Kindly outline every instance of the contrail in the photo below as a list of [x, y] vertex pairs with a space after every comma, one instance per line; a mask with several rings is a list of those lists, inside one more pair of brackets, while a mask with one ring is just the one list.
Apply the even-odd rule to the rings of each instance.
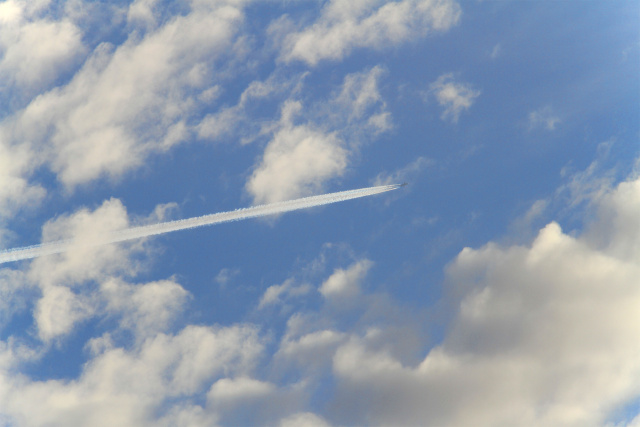
[[[181, 230], [227, 222], [283, 213], [291, 211], [339, 202], [362, 197], [370, 196], [399, 188], [400, 184], [393, 184], [338, 192], [257, 206], [185, 219], [166, 222], [114, 231], [100, 240], [89, 243], [81, 242], [87, 246], [95, 246], [126, 241]], [[30, 246], [11, 249], [0, 252], [0, 264], [65, 252], [80, 242], [73, 240], [61, 240]]]

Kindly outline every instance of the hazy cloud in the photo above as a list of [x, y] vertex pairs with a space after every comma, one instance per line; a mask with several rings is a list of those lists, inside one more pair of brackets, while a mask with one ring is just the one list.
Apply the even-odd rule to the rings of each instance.
[[372, 184], [376, 186], [382, 185], [399, 184], [410, 181], [415, 181], [418, 175], [427, 168], [435, 163], [433, 160], [423, 157], [418, 157], [417, 159], [392, 173], [388, 173], [384, 172], [377, 175]]
[[550, 131], [555, 130], [557, 125], [561, 122], [560, 118], [553, 113], [551, 107], [547, 106], [531, 112], [530, 112], [528, 116], [528, 125], [530, 130], [541, 128]]

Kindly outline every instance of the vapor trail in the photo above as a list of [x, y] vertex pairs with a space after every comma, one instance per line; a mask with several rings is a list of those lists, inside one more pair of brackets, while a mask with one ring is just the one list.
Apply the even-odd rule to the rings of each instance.
[[[102, 239], [84, 245], [93, 246], [114, 243], [135, 239], [181, 230], [226, 222], [277, 214], [369, 196], [400, 188], [398, 184], [388, 185], [358, 189], [320, 195], [252, 207], [191, 218], [166, 222], [114, 231]], [[0, 264], [47, 255], [65, 252], [73, 245], [80, 242], [73, 240], [62, 240], [31, 246], [11, 249], [0, 252]]]

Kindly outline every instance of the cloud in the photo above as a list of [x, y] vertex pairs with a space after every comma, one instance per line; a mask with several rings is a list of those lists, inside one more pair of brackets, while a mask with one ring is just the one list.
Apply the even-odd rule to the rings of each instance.
[[118, 199], [109, 199], [92, 212], [85, 208], [69, 215], [63, 215], [46, 223], [43, 227], [42, 236], [43, 242], [72, 239], [76, 242], [66, 253], [44, 257], [35, 260], [30, 264], [29, 273], [30, 279], [44, 286], [68, 283], [80, 283], [91, 280], [99, 280], [112, 274], [125, 273], [132, 274], [135, 270], [135, 266], [129, 257], [140, 242], [136, 242], [132, 245], [128, 244], [92, 246], [92, 242], [102, 240], [111, 232], [128, 227], [129, 223], [126, 209]]
[[[460, 7], [456, 2], [447, 0], [425, 0], [421, 1], [407, 0], [394, 2], [333, 0], [323, 7], [319, 18], [311, 25], [297, 32], [291, 32], [284, 36], [281, 54], [284, 61], [301, 60], [312, 66], [325, 59], [340, 60], [356, 48], [371, 48], [378, 49], [399, 44], [428, 34], [435, 31], [446, 31], [457, 23], [461, 14]], [[280, 21], [271, 27], [271, 33], [287, 32], [292, 23]]]
[[501, 43], [497, 43], [492, 49], [489, 56], [490, 56], [491, 59], [495, 59], [499, 57], [502, 53], [502, 49], [503, 50]]
[[124, 43], [115, 48], [106, 42], [97, 46], [88, 59], [67, 85], [52, 90], [37, 97], [24, 109], [4, 121], [0, 130], [9, 141], [28, 141], [33, 161], [47, 164], [69, 189], [101, 177], [119, 178], [123, 173], [141, 165], [149, 153], [163, 151], [186, 139], [189, 132], [188, 120], [197, 110], [199, 94], [210, 88], [210, 75], [216, 59], [229, 51], [244, 15], [234, 2], [222, 2], [214, 4], [194, 2], [188, 13], [168, 21], [162, 26], [141, 36], [133, 31]]
[[92, 316], [95, 309], [92, 305], [90, 300], [74, 293], [69, 288], [62, 286], [45, 286], [42, 291], [42, 296], [38, 301], [35, 309], [34, 316], [38, 331], [38, 335], [41, 340], [47, 342], [55, 338], [68, 333], [72, 330], [77, 323]]
[[[247, 326], [236, 326], [225, 328], [214, 328], [198, 326], [188, 326], [175, 335], [159, 334], [144, 341], [139, 346], [128, 350], [120, 347], [107, 347], [86, 364], [79, 378], [73, 381], [61, 381], [53, 380], [39, 381], [13, 376], [7, 371], [2, 371], [2, 385], [0, 389], [0, 403], [4, 415], [11, 418], [17, 425], [59, 425], [78, 426], [82, 425], [103, 426], [115, 425], [130, 426], [156, 425], [177, 420], [198, 419], [208, 424], [217, 416], [201, 406], [189, 402], [188, 397], [203, 392], [220, 376], [227, 375], [243, 377], [254, 364], [263, 347], [254, 328]], [[164, 404], [171, 401], [177, 402], [163, 420]]]
[[43, 187], [37, 184], [30, 184], [24, 176], [31, 173], [38, 165], [32, 161], [34, 154], [28, 147], [13, 145], [9, 145], [2, 137], [2, 133], [0, 129], [0, 221], [9, 218], [21, 209], [39, 204], [47, 192]]
[[434, 82], [430, 85], [430, 89], [435, 95], [438, 102], [445, 110], [441, 116], [442, 120], [448, 120], [456, 124], [462, 112], [469, 109], [481, 92], [472, 88], [469, 84], [454, 81], [454, 75], [450, 73], [442, 75]]
[[362, 126], [362, 122], [366, 120], [366, 125], [372, 128], [373, 133], [383, 132], [389, 130], [392, 126], [390, 113], [386, 110], [386, 105], [379, 91], [379, 81], [386, 72], [381, 66], [375, 66], [369, 70], [358, 73], [349, 74], [345, 78], [340, 92], [331, 103], [332, 110], [335, 112], [335, 107], [340, 107], [340, 114], [344, 114], [348, 118], [348, 122], [355, 123], [359, 126]]
[[[372, 350], [364, 338], [355, 337], [338, 349], [334, 359], [334, 371], [341, 386], [335, 400], [351, 412], [339, 411], [338, 422], [349, 423], [365, 417], [375, 424], [410, 424], [423, 423], [447, 426], [508, 424], [517, 426], [602, 425], [610, 413], [639, 395], [640, 364], [636, 356], [640, 350], [640, 290], [637, 285], [640, 269], [637, 262], [640, 224], [640, 183], [637, 179], [622, 183], [599, 203], [604, 214], [581, 235], [573, 236], [564, 233], [555, 222], [544, 227], [530, 246], [501, 247], [491, 242], [480, 249], [464, 249], [447, 269], [452, 305], [457, 311], [442, 344], [433, 348], [418, 366], [405, 365], [385, 352]], [[592, 238], [604, 225], [610, 240], [594, 244]]]
[[281, 126], [265, 150], [262, 161], [253, 173], [247, 184], [247, 190], [253, 195], [255, 203], [270, 203], [289, 199], [319, 191], [326, 180], [343, 174], [347, 165], [347, 151], [342, 145], [342, 141], [333, 133], [326, 134], [307, 125], [294, 125], [292, 121], [293, 115], [300, 111], [302, 104], [295, 102], [290, 102], [284, 105], [281, 122]]
[[560, 118], [553, 113], [551, 107], [547, 106], [531, 112], [530, 112], [528, 116], [528, 122], [529, 130], [540, 128], [550, 131], [555, 130], [557, 125], [561, 122]]
[[[138, 340], [168, 329], [173, 319], [182, 311], [189, 295], [178, 283], [168, 280], [133, 285], [126, 282], [125, 278], [134, 276], [145, 266], [146, 258], [154, 252], [144, 241], [108, 245], [92, 246], [92, 242], [99, 240], [113, 231], [129, 227], [127, 211], [118, 199], [110, 199], [94, 210], [82, 209], [70, 215], [64, 215], [46, 223], [43, 228], [43, 242], [64, 239], [74, 239], [74, 245], [65, 253], [42, 257], [26, 265], [24, 276], [24, 284], [38, 288], [43, 293], [36, 303], [34, 317], [39, 337], [45, 342], [64, 337], [73, 331], [76, 326], [83, 321], [96, 316], [110, 316], [119, 318], [122, 330], [131, 330]], [[149, 218], [156, 219], [163, 214], [172, 204], [158, 206]]]
[[348, 269], [336, 269], [332, 275], [320, 286], [319, 291], [325, 298], [336, 298], [340, 299], [353, 297], [359, 293], [359, 284], [373, 265], [371, 261], [367, 259], [363, 259], [353, 264]]
[[266, 148], [261, 161], [254, 170], [246, 185], [247, 190], [256, 203], [270, 203], [320, 192], [326, 182], [345, 173], [353, 151], [358, 149], [362, 141], [375, 136], [391, 128], [391, 116], [379, 91], [379, 82], [385, 71], [378, 66], [367, 70], [347, 75], [339, 89], [326, 99], [306, 108], [300, 101], [289, 99], [283, 105], [280, 120], [269, 128], [274, 135]]
[[[17, 375], [6, 367], [32, 356], [4, 343], [0, 355], [0, 408], [13, 423], [39, 425], [48, 422], [69, 425], [168, 425], [187, 422], [203, 425], [263, 421], [274, 424], [309, 423], [313, 425], [343, 424], [402, 425], [431, 424], [444, 426], [483, 425], [604, 425], [613, 412], [639, 395], [640, 290], [636, 284], [640, 273], [640, 181], [634, 176], [594, 200], [599, 217], [581, 233], [565, 233], [554, 221], [541, 229], [530, 245], [501, 246], [492, 242], [478, 249], [464, 248], [446, 270], [446, 302], [454, 312], [441, 340], [425, 352], [429, 340], [418, 332], [422, 319], [379, 292], [366, 292], [361, 286], [373, 262], [363, 258], [333, 271], [318, 287], [325, 300], [317, 310], [301, 308], [288, 318], [286, 329], [272, 357], [266, 361], [268, 380], [253, 373], [265, 363], [266, 334], [261, 338], [258, 326], [239, 324], [227, 327], [188, 326], [173, 333], [162, 329], [183, 310], [187, 294], [176, 282], [164, 281], [133, 285], [107, 275], [93, 296], [55, 283], [44, 289], [74, 323], [86, 318], [83, 303], [98, 314], [101, 303], [106, 307], [102, 315], [119, 317], [118, 328], [87, 343], [91, 355], [80, 376], [73, 380], [37, 380]], [[287, 280], [262, 296], [273, 304], [296, 287]], [[117, 345], [117, 333], [122, 330], [148, 331], [128, 346]], [[336, 311], [336, 302], [356, 293], [356, 303]], [[321, 395], [326, 404], [321, 413], [314, 413], [311, 403]], [[66, 325], [50, 321], [51, 328], [40, 330], [53, 336]], [[51, 233], [70, 229], [63, 221]]]
[[280, 427], [329, 427], [330, 425], [321, 417], [312, 413], [306, 412], [304, 413], [297, 413], [286, 418], [281, 420]]
[[100, 293], [106, 304], [106, 311], [111, 315], [118, 315], [121, 319], [121, 328], [133, 331], [137, 339], [144, 339], [167, 330], [174, 318], [183, 311], [188, 300], [189, 293], [177, 283], [167, 280], [135, 285], [129, 284], [116, 279], [109, 279], [101, 284]]
[[374, 186], [396, 184], [415, 180], [422, 171], [435, 163], [433, 160], [423, 157], [418, 157], [412, 162], [390, 174], [385, 172], [378, 174], [373, 183]]
[[290, 278], [280, 285], [273, 285], [268, 288], [263, 295], [259, 303], [258, 308], [263, 308], [267, 306], [282, 302], [282, 300], [304, 295], [311, 291], [311, 285], [307, 284], [296, 286], [294, 279]]
[[82, 41], [82, 35], [80, 30], [72, 21], [65, 17], [59, 20], [54, 20], [47, 18], [41, 18], [42, 10], [47, 8], [49, 2], [36, 2], [30, 6], [28, 2], [19, 2], [10, 0], [0, 5], [0, 52], [0, 76], [3, 80], [3, 84], [15, 88], [19, 87], [30, 92], [35, 89], [41, 89], [54, 82], [61, 72], [67, 71], [85, 51]]
[[[260, 106], [264, 103], [274, 102], [272, 99], [298, 95], [308, 74], [304, 72], [296, 75], [285, 75], [277, 68], [266, 80], [256, 80], [249, 83], [239, 97], [237, 104], [232, 106], [226, 106], [212, 113], [207, 114], [196, 127], [198, 137], [205, 140], [220, 141], [226, 136], [240, 137], [240, 143], [245, 144], [250, 143], [258, 137], [272, 130], [271, 115], [261, 120], [256, 118], [259, 114]], [[206, 97], [216, 97], [223, 90], [216, 86], [216, 90]], [[263, 122], [267, 120], [267, 125]], [[271, 107], [267, 110], [271, 111]]]

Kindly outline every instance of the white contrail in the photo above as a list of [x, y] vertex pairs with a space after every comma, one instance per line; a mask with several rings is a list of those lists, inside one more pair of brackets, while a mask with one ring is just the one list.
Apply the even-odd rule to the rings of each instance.
[[[257, 206], [225, 212], [131, 228], [112, 232], [101, 240], [82, 245], [95, 246], [152, 236], [169, 232], [226, 222], [277, 214], [373, 195], [399, 188], [399, 184], [395, 184], [338, 192]], [[38, 257], [67, 251], [72, 245], [81, 243], [74, 240], [63, 240], [31, 246], [11, 249], [0, 252], [0, 264], [10, 262]]]

